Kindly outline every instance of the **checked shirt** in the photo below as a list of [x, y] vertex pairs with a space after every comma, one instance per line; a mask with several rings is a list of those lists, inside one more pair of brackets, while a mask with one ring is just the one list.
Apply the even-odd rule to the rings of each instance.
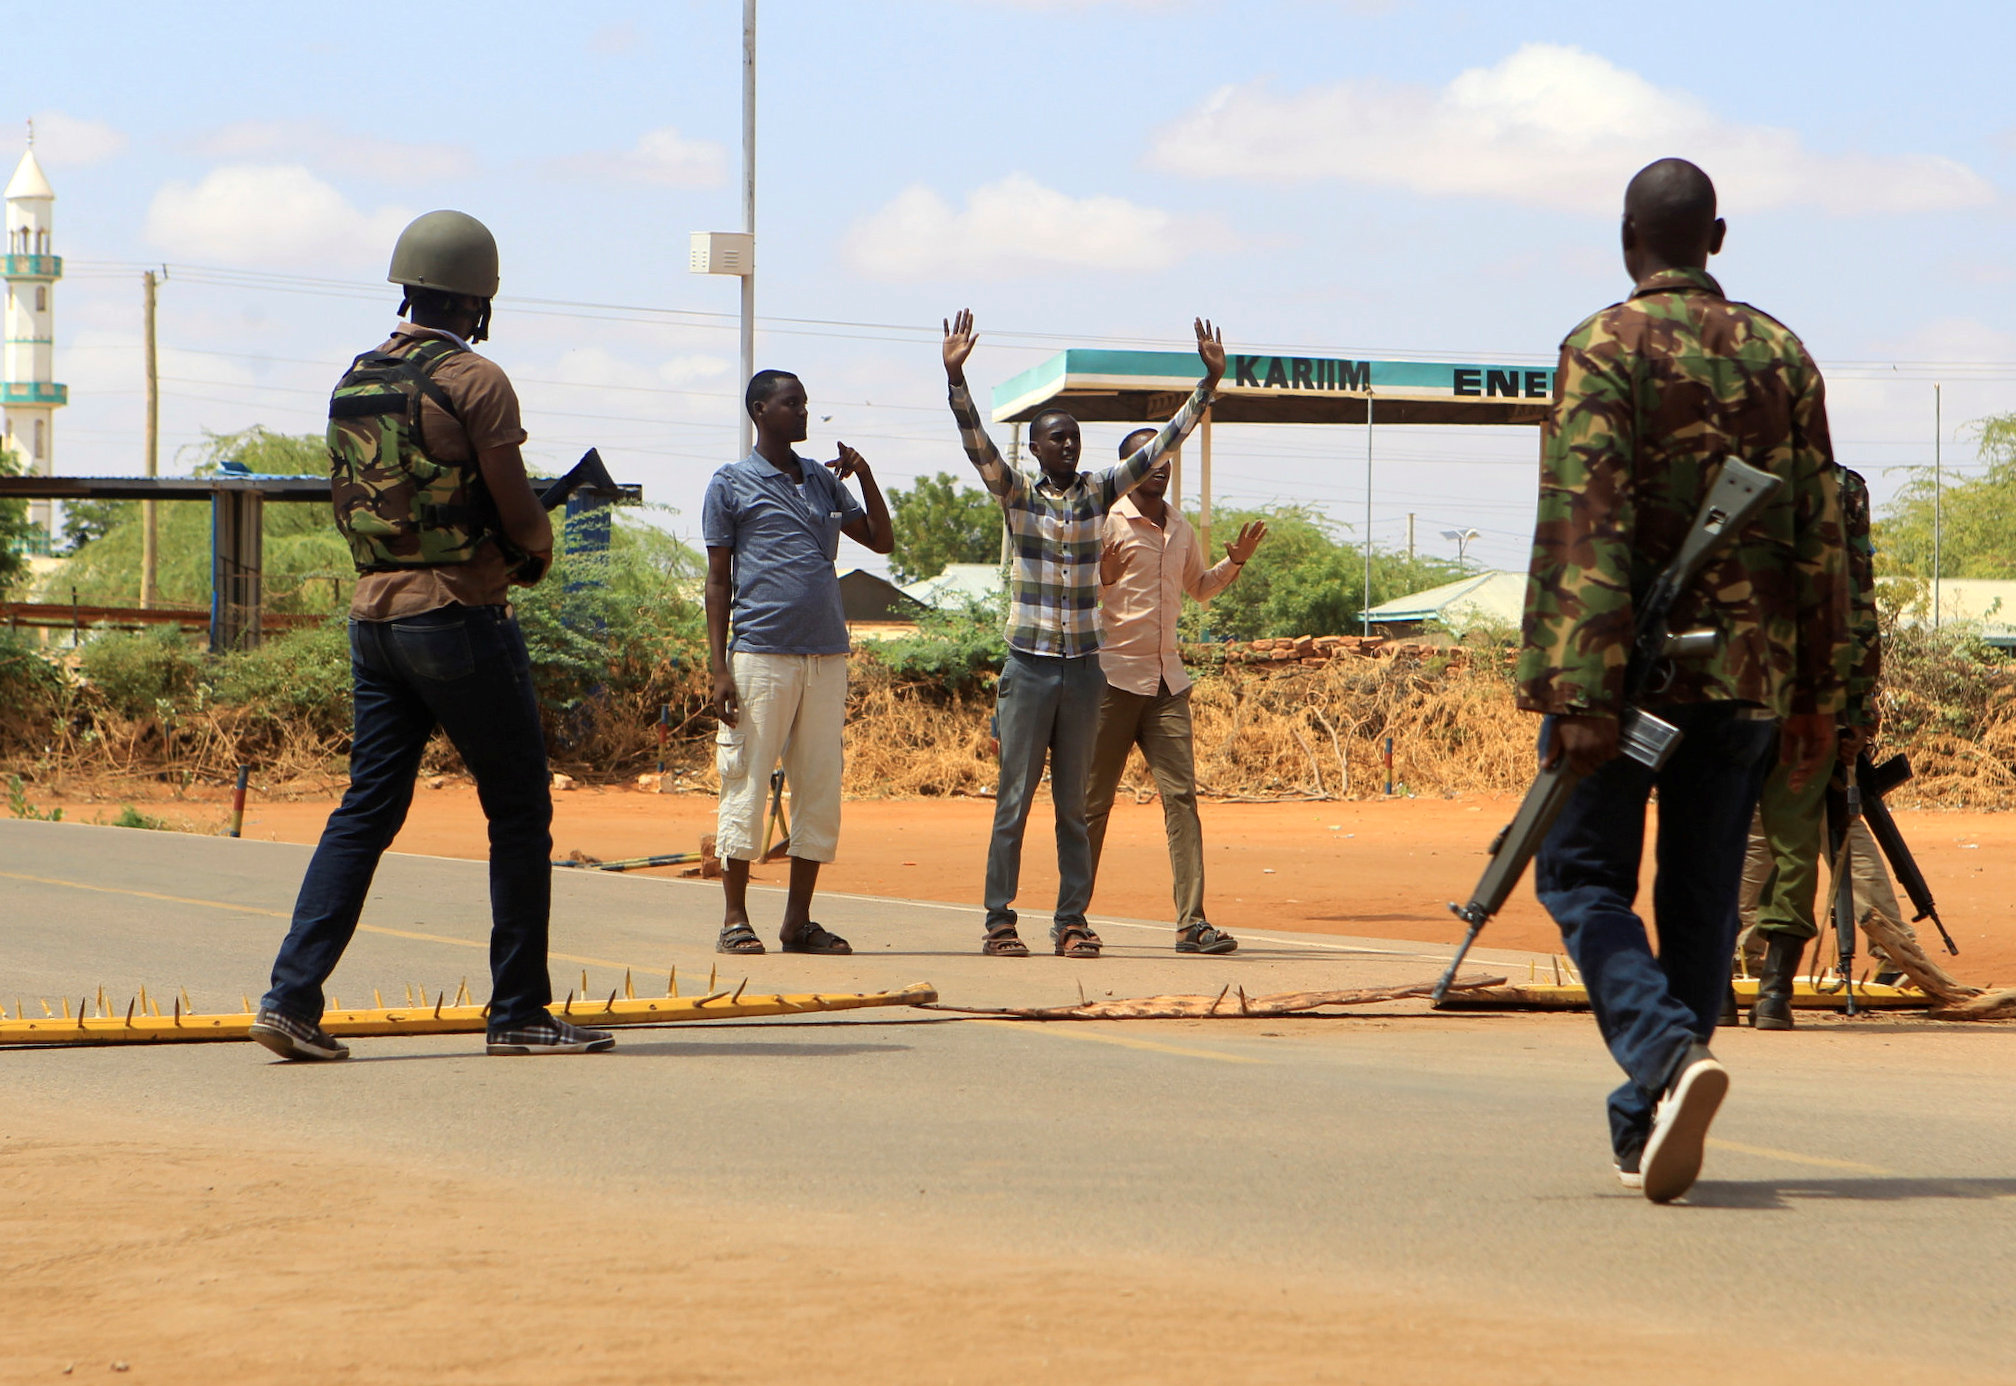
[[1201, 383], [1156, 437], [1114, 468], [1078, 473], [1063, 488], [1009, 466], [987, 434], [968, 389], [962, 384], [950, 388], [950, 403], [966, 454], [1001, 507], [1012, 542], [1006, 639], [1011, 648], [1033, 655], [1070, 658], [1096, 653], [1101, 645], [1098, 607], [1100, 554], [1106, 513], [1192, 432], [1212, 398]]

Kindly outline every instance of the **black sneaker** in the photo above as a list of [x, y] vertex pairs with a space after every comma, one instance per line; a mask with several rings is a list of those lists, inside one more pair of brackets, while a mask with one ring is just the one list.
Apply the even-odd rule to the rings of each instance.
[[1642, 1189], [1648, 1200], [1662, 1204], [1684, 1195], [1698, 1177], [1708, 1129], [1729, 1087], [1729, 1075], [1704, 1044], [1691, 1042], [1655, 1110], [1653, 1127], [1641, 1157]]
[[248, 1030], [248, 1037], [284, 1059], [302, 1061], [321, 1061], [340, 1060], [349, 1057], [350, 1050], [322, 1029], [319, 1023], [295, 1019], [273, 1008], [262, 1006]]
[[1618, 1155], [1612, 1164], [1620, 1184], [1626, 1189], [1636, 1191], [1643, 1189], [1643, 1176], [1641, 1171], [1642, 1149], [1623, 1155]]
[[606, 1051], [614, 1047], [615, 1037], [607, 1031], [574, 1026], [561, 1019], [548, 1017], [521, 1029], [490, 1032], [487, 1038], [487, 1053], [491, 1055], [524, 1056], [589, 1053]]
[[1200, 923], [1179, 931], [1175, 946], [1175, 952], [1191, 954], [1226, 954], [1236, 951], [1239, 942], [1234, 937], [1207, 923]]

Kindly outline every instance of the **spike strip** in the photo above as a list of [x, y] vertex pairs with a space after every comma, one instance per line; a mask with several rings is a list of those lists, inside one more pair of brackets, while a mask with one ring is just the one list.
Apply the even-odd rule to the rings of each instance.
[[[700, 996], [631, 999], [618, 997], [600, 1006], [575, 1000], [568, 1017], [572, 1023], [598, 1028], [660, 1024], [680, 1021], [770, 1017], [814, 1012], [930, 1004], [937, 1001], [936, 988], [920, 983], [896, 991], [852, 994], [744, 995], [724, 989]], [[252, 1013], [201, 1014], [179, 1011], [172, 1017], [145, 1015], [94, 1017], [81, 1006], [77, 1017], [0, 1020], [0, 1047], [18, 1045], [138, 1043], [244, 1040], [253, 1017]], [[333, 1006], [321, 1017], [325, 1031], [340, 1037], [484, 1032], [487, 1006], [436, 1004], [410, 1007], [342, 1010]]]
[[[1579, 981], [1565, 981], [1559, 984], [1535, 983], [1487, 988], [1466, 993], [1450, 1007], [1455, 1010], [1520, 1009], [1583, 1009], [1589, 1005], [1586, 987]], [[1936, 1004], [1936, 999], [1912, 987], [1877, 986], [1856, 982], [1856, 1006], [1901, 1010], [1924, 1010]], [[1795, 982], [1790, 1003], [1796, 1010], [1844, 1010], [1844, 994], [1826, 982], [1817, 988], [1809, 977], [1799, 977]], [[1731, 983], [1740, 1007], [1754, 1004], [1759, 982], [1754, 978], [1737, 978]]]

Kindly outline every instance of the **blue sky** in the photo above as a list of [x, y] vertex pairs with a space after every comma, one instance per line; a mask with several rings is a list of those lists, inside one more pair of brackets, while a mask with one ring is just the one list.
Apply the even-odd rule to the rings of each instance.
[[[951, 308], [973, 306], [984, 336], [972, 378], [991, 386], [1068, 342], [1181, 345], [1193, 314], [1218, 318], [1235, 347], [1303, 346], [1338, 355], [1545, 360], [1579, 318], [1622, 295], [1614, 206], [1631, 171], [1662, 153], [1697, 158], [1719, 182], [1732, 233], [1715, 272], [1801, 333], [1829, 375], [1838, 452], [1885, 496], [1932, 453], [1932, 381], [1944, 380], [1948, 464], [1970, 463], [1967, 421], [2016, 407], [2016, 267], [2010, 266], [2016, 123], [2005, 93], [2016, 20], [2006, 5], [1706, 4], [1657, 20], [1642, 6], [1115, 0], [955, 0], [819, 5], [770, 0], [761, 9], [758, 363], [800, 371], [815, 400], [814, 453], [842, 438], [868, 454], [887, 484], [965, 464], [944, 409], [935, 326]], [[160, 264], [164, 458], [218, 430], [319, 431], [325, 393], [346, 358], [382, 338], [398, 293], [380, 285], [392, 235], [410, 214], [455, 205], [488, 221], [503, 242], [504, 286], [491, 352], [519, 381], [535, 463], [558, 469], [593, 442], [690, 536], [707, 474], [734, 452], [734, 282], [686, 272], [687, 232], [739, 226], [739, 3], [436, 4], [403, 8], [389, 25], [347, 6], [212, 4], [201, 11], [71, 0], [11, 51], [8, 118], [34, 116], [57, 204], [59, 376], [73, 392], [55, 427], [58, 469], [78, 475], [140, 470], [139, 271]], [[1449, 553], [1441, 529], [1476, 527], [1473, 558], [1520, 565], [1533, 512], [1531, 431], [1385, 429], [1376, 436], [1372, 537], [1397, 546], [1413, 512], [1424, 550]], [[1216, 438], [1219, 502], [1309, 500], [1360, 526], [1365, 498], [1363, 431], [1223, 427]], [[1095, 449], [1117, 440], [1119, 426], [1092, 426]]]

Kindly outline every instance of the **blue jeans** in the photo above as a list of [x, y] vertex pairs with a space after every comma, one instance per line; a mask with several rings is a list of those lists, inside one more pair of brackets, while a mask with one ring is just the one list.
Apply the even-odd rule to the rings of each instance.
[[1083, 925], [1092, 892], [1093, 876], [1086, 813], [1086, 792], [1106, 681], [1097, 653], [1069, 658], [1030, 655], [1010, 649], [997, 689], [997, 725], [1001, 767], [985, 880], [986, 929], [1014, 928], [1018, 915], [1010, 908], [1018, 888], [1024, 830], [1048, 754], [1060, 877], [1054, 926]]
[[518, 1029], [543, 1017], [552, 994], [546, 965], [551, 869], [551, 797], [543, 737], [524, 638], [506, 608], [453, 606], [387, 622], [350, 622], [354, 701], [350, 788], [328, 821], [311, 861], [263, 1005], [312, 1023], [324, 1012], [323, 986], [355, 932], [378, 862], [405, 821], [423, 749], [437, 724], [445, 731], [474, 778], [489, 825], [492, 995], [489, 1028]]
[[[1662, 772], [1619, 756], [1580, 783], [1536, 856], [1536, 887], [1585, 983], [1600, 1031], [1628, 1080], [1608, 1098], [1613, 1149], [1621, 1158], [1643, 1148], [1657, 1100], [1690, 1042], [1711, 1037], [1725, 997], [1736, 932], [1736, 905], [1750, 824], [1776, 734], [1773, 722], [1752, 719], [1739, 703], [1705, 703], [1658, 708], [1655, 713], [1680, 727], [1683, 738]], [[1643, 921], [1631, 908], [1638, 889], [1646, 802], [1656, 783], [1659, 800], [1653, 904], [1659, 951], [1654, 957]]]

